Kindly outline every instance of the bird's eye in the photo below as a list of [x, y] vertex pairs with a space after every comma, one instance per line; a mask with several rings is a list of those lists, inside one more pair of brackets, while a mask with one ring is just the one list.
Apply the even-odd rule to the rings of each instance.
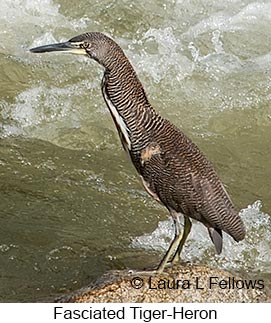
[[80, 43], [80, 47], [84, 49], [85, 49], [89, 48], [89, 43], [85, 42], [84, 41], [81, 45]]

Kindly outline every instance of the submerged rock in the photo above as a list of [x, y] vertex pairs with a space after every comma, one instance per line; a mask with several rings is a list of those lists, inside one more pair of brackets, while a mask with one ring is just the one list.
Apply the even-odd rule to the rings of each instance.
[[55, 300], [57, 302], [89, 302], [93, 303], [102, 302], [126, 303], [137, 302], [148, 302], [152, 303], [167, 302], [267, 302], [267, 297], [265, 291], [266, 286], [264, 281], [260, 279], [248, 279], [237, 277], [230, 273], [222, 270], [199, 266], [178, 266], [167, 268], [164, 273], [159, 274], [147, 271], [143, 272], [127, 270], [109, 272], [96, 281], [93, 285], [80, 289], [72, 294], [63, 296]]

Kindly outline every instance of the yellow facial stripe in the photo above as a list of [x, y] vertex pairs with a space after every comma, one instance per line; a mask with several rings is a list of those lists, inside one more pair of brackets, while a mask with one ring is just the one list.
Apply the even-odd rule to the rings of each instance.
[[85, 49], [79, 48], [73, 48], [69, 49], [64, 52], [69, 53], [70, 53], [78, 55], [86, 55], [86, 53]]

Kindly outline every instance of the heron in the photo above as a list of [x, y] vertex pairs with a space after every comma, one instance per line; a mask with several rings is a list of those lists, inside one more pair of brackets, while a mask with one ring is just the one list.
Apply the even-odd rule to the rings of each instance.
[[[175, 230], [173, 239], [168, 249], [159, 264], [156, 271], [161, 274], [166, 266], [174, 264], [181, 260], [181, 253], [192, 227], [192, 219], [201, 222], [206, 228], [218, 254], [222, 252], [223, 232], [229, 235], [237, 242], [244, 239], [246, 230], [243, 222], [224, 187], [213, 165], [200, 150], [195, 143], [170, 121], [162, 117], [151, 105], [144, 89], [132, 65], [119, 45], [111, 38], [101, 32], [88, 32], [72, 38], [69, 41], [41, 46], [29, 49], [33, 53], [58, 52], [82, 55], [94, 60], [104, 68], [101, 88], [104, 100], [110, 112], [118, 132], [123, 147], [128, 154], [147, 192], [167, 209], [173, 220]], [[180, 220], [182, 216], [184, 220], [182, 225]]]

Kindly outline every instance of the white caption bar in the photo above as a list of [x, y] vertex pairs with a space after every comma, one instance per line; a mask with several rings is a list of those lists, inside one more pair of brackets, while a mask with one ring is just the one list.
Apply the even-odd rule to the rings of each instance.
[[202, 322], [221, 322], [225, 323], [243, 321], [247, 321], [266, 322], [267, 317], [270, 315], [271, 304], [209, 304], [185, 304], [165, 304], [167, 303], [155, 304], [136, 303], [134, 304], [106, 304], [104, 303], [98, 304], [27, 304], [7, 303], [9, 304], [0, 304], [1, 322], [9, 323], [20, 322], [34, 323], [65, 322], [126, 322], [124, 321], [150, 323], [159, 322], [189, 322], [193, 321]]

